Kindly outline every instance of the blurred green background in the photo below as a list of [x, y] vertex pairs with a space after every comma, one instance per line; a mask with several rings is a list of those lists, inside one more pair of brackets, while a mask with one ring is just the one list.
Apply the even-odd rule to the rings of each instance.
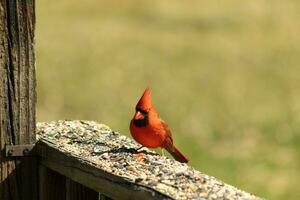
[[134, 112], [134, 107], [146, 86], [151, 86], [154, 103], [161, 116], [168, 122], [174, 136], [175, 144], [191, 158], [190, 165], [201, 171], [214, 176], [247, 191], [269, 199], [300, 199], [300, 23], [300, 0], [255, 0], [251, 1], [229, 0], [225, 1], [177, 0], [129, 0], [125, 1], [119, 0], [102, 1], [100, 0], [56, 1], [38, 0], [37, 5], [37, 29], [36, 33], [38, 96], [38, 120], [43, 121], [63, 119], [79, 119], [96, 120], [107, 124], [113, 129], [129, 135], [129, 122]]

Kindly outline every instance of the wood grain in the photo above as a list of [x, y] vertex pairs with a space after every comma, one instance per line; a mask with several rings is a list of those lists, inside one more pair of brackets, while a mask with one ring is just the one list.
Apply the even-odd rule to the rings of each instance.
[[66, 200], [98, 200], [99, 198], [99, 193], [83, 185], [76, 182], [75, 182], [69, 178], [67, 178], [66, 181]]
[[35, 4], [34, 0], [0, 0], [0, 123], [1, 121], [0, 131], [0, 200], [15, 200], [24, 199], [33, 200], [37, 199], [37, 167], [35, 158], [6, 158], [4, 150], [6, 144], [12, 145], [25, 144], [30, 144], [35, 142], [35, 116], [36, 94], [35, 63], [34, 40], [35, 18]]
[[39, 165], [39, 199], [42, 200], [65, 200], [66, 198], [66, 178], [62, 175], [50, 169], [49, 169], [43, 165]]

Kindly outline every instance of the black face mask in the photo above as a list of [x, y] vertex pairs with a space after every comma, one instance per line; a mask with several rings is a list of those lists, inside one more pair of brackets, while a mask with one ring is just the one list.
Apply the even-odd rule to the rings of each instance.
[[142, 119], [134, 120], [134, 124], [138, 127], [145, 127], [149, 124], [149, 120], [148, 115], [149, 113], [146, 111], [140, 109], [136, 109], [136, 112], [140, 112], [143, 116], [144, 118]]

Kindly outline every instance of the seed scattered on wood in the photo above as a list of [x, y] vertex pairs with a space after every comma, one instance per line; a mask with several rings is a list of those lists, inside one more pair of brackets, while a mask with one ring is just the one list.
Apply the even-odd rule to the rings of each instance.
[[107, 172], [123, 178], [131, 182], [154, 190], [167, 195], [174, 199], [232, 199], [255, 200], [260, 198], [240, 190], [221, 181], [211, 176], [201, 173], [185, 163], [180, 163], [172, 159], [161, 156], [146, 148], [138, 149], [141, 146], [131, 139], [112, 130], [106, 125], [91, 121], [55, 121], [47, 123], [45, 122], [37, 124], [37, 136], [39, 140], [49, 141], [73, 155], [83, 159], [94, 166]]

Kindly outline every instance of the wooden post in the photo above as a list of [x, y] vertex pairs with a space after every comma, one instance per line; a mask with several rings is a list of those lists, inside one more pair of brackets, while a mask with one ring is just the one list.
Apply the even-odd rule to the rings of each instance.
[[35, 142], [35, 116], [36, 94], [35, 62], [34, 41], [35, 19], [35, 4], [34, 0], [0, 0], [0, 124], [0, 200], [17, 200], [21, 199], [28, 200], [35, 200], [38, 198], [37, 193], [37, 167], [35, 158], [31, 157], [5, 157], [5, 145], [31, 144]]

